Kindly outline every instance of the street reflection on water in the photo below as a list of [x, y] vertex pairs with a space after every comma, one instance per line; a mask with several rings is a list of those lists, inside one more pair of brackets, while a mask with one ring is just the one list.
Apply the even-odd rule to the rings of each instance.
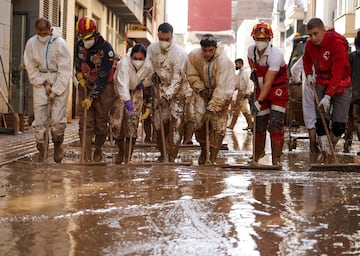
[[0, 167], [0, 220], [1, 226], [0, 255], [7, 255], [360, 255], [359, 217], [360, 213], [360, 174], [355, 172], [347, 173], [343, 172], [273, 171], [250, 170], [230, 171], [212, 167], [172, 166], [159, 165], [140, 167], [126, 167], [118, 165], [99, 166], [61, 165], [36, 166], [18, 163]]

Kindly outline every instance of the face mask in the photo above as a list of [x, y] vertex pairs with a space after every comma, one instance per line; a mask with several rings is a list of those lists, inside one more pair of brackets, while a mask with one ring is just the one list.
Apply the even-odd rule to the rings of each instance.
[[87, 49], [91, 48], [94, 44], [95, 43], [95, 39], [93, 38], [94, 39], [85, 40], [83, 41], [85, 49], [86, 48]]
[[133, 66], [137, 69], [135, 70], [138, 70], [143, 66], [144, 62], [143, 60], [132, 60], [132, 62]]
[[38, 35], [37, 38], [40, 42], [44, 43], [48, 42], [49, 38], [50, 40], [50, 35], [46, 36], [43, 37]]
[[159, 44], [160, 42], [160, 47], [164, 50], [165, 50], [170, 47], [171, 43], [172, 42], [166, 41], [160, 41]]
[[261, 51], [265, 49], [268, 45], [268, 42], [262, 41], [256, 41], [255, 43], [258, 50]]

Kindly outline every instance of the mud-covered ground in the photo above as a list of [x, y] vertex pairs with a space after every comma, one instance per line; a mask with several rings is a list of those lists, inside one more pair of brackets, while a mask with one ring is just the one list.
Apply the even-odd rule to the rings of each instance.
[[[290, 152], [285, 144], [282, 160], [283, 167], [282, 171], [247, 169], [235, 170], [218, 167], [200, 167], [196, 164], [200, 149], [195, 146], [181, 147], [178, 163], [192, 163], [192, 165], [173, 165], [147, 164], [158, 157], [156, 149], [149, 147], [136, 147], [132, 165], [115, 165], [112, 160], [116, 150], [110, 146], [106, 150], [106, 165], [80, 165], [77, 145], [67, 146], [64, 164], [56, 165], [50, 161], [46, 164], [38, 164], [21, 161], [2, 166], [0, 170], [0, 255], [293, 255], [360, 255], [360, 173], [356, 165], [346, 171], [323, 170], [315, 171], [309, 168], [311, 163], [320, 164], [320, 157], [308, 154], [307, 139], [297, 140], [297, 147]], [[229, 130], [224, 141], [224, 148], [219, 155], [219, 164], [236, 164], [246, 165], [251, 155], [251, 133], [242, 131], [241, 123], [234, 132]], [[351, 153], [343, 154], [341, 141], [336, 149], [341, 163], [359, 163], [359, 158], [356, 154], [359, 142], [354, 142]], [[270, 154], [262, 160], [263, 164], [270, 164]], [[267, 153], [271, 152], [267, 146]]]

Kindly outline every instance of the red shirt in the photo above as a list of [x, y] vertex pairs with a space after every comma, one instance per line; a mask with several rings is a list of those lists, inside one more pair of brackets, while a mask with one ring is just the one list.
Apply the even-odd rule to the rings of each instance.
[[336, 38], [331, 32], [326, 32], [323, 41], [320, 45], [315, 45], [308, 39], [306, 43], [305, 50], [303, 57], [303, 65], [306, 76], [314, 73], [312, 68], [314, 65], [316, 77], [316, 82], [318, 86], [326, 87], [326, 94], [332, 96], [335, 94], [340, 94], [344, 92], [344, 88], [351, 86], [350, 73], [350, 68], [346, 50], [341, 40]]

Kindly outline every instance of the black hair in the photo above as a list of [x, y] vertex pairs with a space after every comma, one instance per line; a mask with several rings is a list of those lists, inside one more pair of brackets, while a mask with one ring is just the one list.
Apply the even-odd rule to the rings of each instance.
[[307, 30], [310, 30], [314, 28], [318, 28], [323, 29], [325, 28], [324, 24], [322, 20], [318, 18], [313, 18], [309, 20], [306, 26], [307, 26]]
[[244, 62], [242, 58], [239, 58], [235, 60], [235, 63], [239, 63], [238, 62], [242, 64], [242, 66]]
[[213, 35], [211, 34], [204, 34], [201, 39], [200, 42], [201, 47], [208, 47], [213, 46], [217, 47], [217, 44], [219, 40]]
[[146, 57], [147, 51], [144, 45], [140, 43], [138, 43], [134, 45], [131, 50], [130, 56], [133, 56], [134, 53], [140, 52], [144, 54], [144, 57]]
[[51, 29], [51, 24], [49, 20], [45, 18], [42, 17], [42, 18], [37, 19], [35, 23], [35, 28], [39, 28], [37, 27], [40, 26], [41, 23], [44, 23], [46, 28]]
[[158, 28], [158, 32], [169, 33], [173, 34], [173, 26], [170, 24], [165, 22], [165, 23], [160, 24]]
[[360, 29], [357, 33], [357, 37], [356, 35], [354, 42], [356, 49], [360, 49]]

